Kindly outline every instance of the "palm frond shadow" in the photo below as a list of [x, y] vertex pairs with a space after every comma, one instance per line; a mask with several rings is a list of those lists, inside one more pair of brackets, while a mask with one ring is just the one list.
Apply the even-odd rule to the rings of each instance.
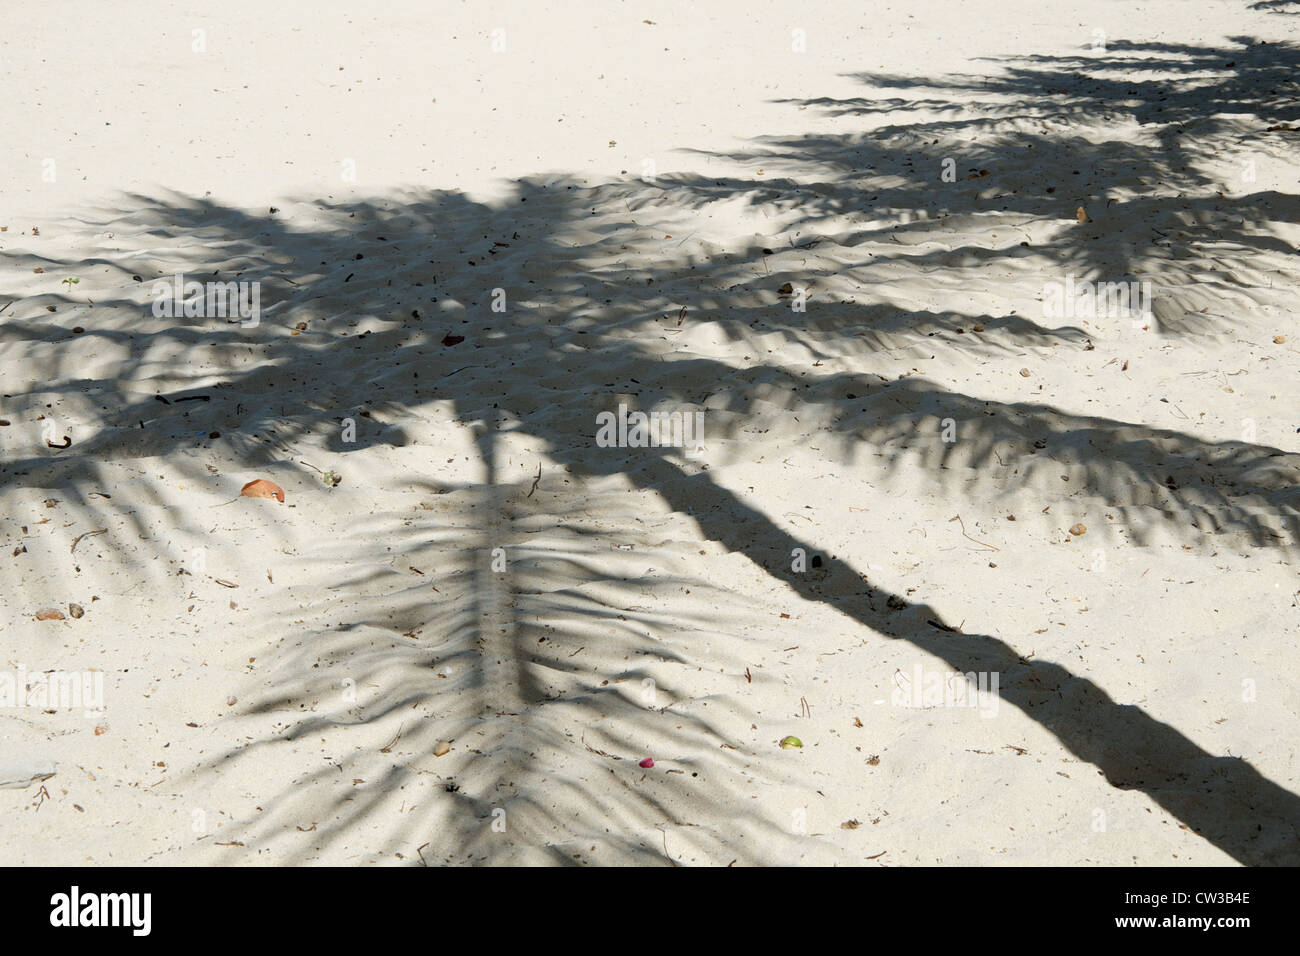
[[[872, 450], [887, 475], [905, 444], [929, 461], [968, 466], [1018, 456], [1016, 481], [1037, 481], [1037, 439], [1081, 487], [1129, 516], [1140, 511], [1179, 537], [1238, 530], [1250, 546], [1289, 549], [1280, 526], [1300, 516], [1295, 456], [1252, 443], [1211, 444], [1178, 432], [949, 392], [922, 376], [815, 370], [816, 363], [915, 351], [957, 358], [1087, 339], [1083, 328], [1043, 326], [1019, 313], [969, 309], [958, 298], [927, 304], [889, 280], [906, 271], [932, 275], [936, 288], [1006, 258], [1047, 273], [1067, 265], [1132, 273], [1157, 268], [1149, 237], [1131, 223], [1097, 234], [1064, 223], [1050, 194], [953, 196], [949, 215], [989, 217], [990, 237], [1017, 222], [1030, 230], [984, 246], [942, 248], [931, 171], [940, 153], [914, 153], [938, 126], [879, 138], [775, 137], [731, 158], [800, 171], [802, 185], [683, 177], [658, 185], [531, 179], [491, 204], [448, 191], [351, 202], [286, 204], [286, 215], [259, 215], [185, 197], [130, 197], [85, 227], [131, 234], [146, 250], [106, 250], [75, 267], [94, 281], [96, 308], [144, 315], [131, 332], [90, 329], [110, 357], [87, 376], [69, 352], [56, 381], [7, 394], [5, 410], [26, 424], [51, 400], [93, 430], [77, 456], [31, 455], [5, 464], [0, 481], [32, 488], [63, 486], [87, 494], [135, 457], [193, 450], [197, 431], [227, 434], [224, 458], [300, 475], [304, 448], [347, 457], [435, 444], [441, 415], [475, 429], [485, 478], [466, 482], [424, 474], [412, 486], [439, 507], [383, 507], [359, 534], [393, 536], [394, 563], [358, 569], [338, 543], [316, 553], [336, 598], [312, 610], [272, 685], [240, 719], [292, 714], [289, 726], [225, 753], [194, 778], [342, 729], [349, 736], [325, 767], [300, 764], [245, 826], [248, 842], [281, 842], [295, 862], [364, 839], [367, 853], [446, 860], [663, 858], [647, 831], [667, 823], [688, 846], [671, 857], [760, 859], [759, 842], [801, 853], [775, 819], [740, 802], [747, 781], [774, 771], [733, 729], [750, 721], [741, 696], [717, 691], [726, 719], [692, 707], [650, 709], [637, 693], [647, 677], [664, 699], [684, 700], [671, 667], [722, 666], [730, 682], [744, 667], [743, 603], [697, 563], [647, 579], [627, 555], [671, 559], [639, 525], [647, 502], [765, 570], [772, 581], [890, 638], [908, 641], [961, 671], [1002, 672], [1005, 698], [1120, 787], [1141, 790], [1240, 862], [1297, 862], [1300, 799], [1242, 761], [1209, 755], [1181, 733], [1050, 660], [1026, 664], [1006, 641], [951, 631], [938, 611], [876, 588], [850, 563], [832, 558], [828, 586], [784, 573], [781, 558], [797, 547], [820, 550], [667, 450], [593, 448], [594, 413], [617, 405], [707, 407], [724, 455], [767, 416], [796, 411], [836, 441], [843, 462]], [[259, 278], [268, 315], [259, 329], [153, 319], [134, 279], [179, 273]], [[1190, 219], [1181, 198], [1136, 197], [1140, 219], [1226, 233], [1243, 262], [1225, 288], [1254, 303], [1246, 256], [1279, 250], [1277, 237], [1224, 223], [1294, 209], [1294, 196], [1271, 194], [1203, 205]], [[764, 203], [782, 228], [745, 245], [689, 252], [660, 239], [710, 202]], [[1067, 134], [1038, 144], [1083, 170], [1124, 163], [1148, 184], [1187, 174], [1185, 146], [1136, 151]], [[810, 268], [851, 275], [863, 297], [794, 316], [773, 290], [778, 281], [808, 277]], [[1161, 331], [1174, 336], [1218, 328], [1171, 265]], [[5, 333], [65, 356], [68, 334], [36, 313], [52, 296], [15, 295], [24, 301]], [[653, 741], [690, 774], [641, 779], [633, 760]], [[977, 161], [991, 170], [1021, 161], [1022, 142], [985, 141]], [[505, 259], [525, 278], [505, 314], [489, 309]], [[952, 447], [926, 438], [931, 417], [960, 417], [964, 440]], [[712, 336], [756, 345], [750, 366], [708, 353]], [[204, 377], [169, 359], [202, 348], [227, 374]], [[690, 588], [689, 618], [658, 612], [655, 595]], [[594, 807], [585, 784], [607, 773], [619, 778], [609, 805]], [[474, 757], [452, 774], [432, 754], [439, 739]], [[548, 372], [525, 380], [510, 368], [543, 349]], [[354, 444], [339, 441], [337, 421], [367, 411]], [[1006, 95], [1029, 100], [1035, 72], [1041, 65], [1008, 82]], [[197, 456], [178, 463], [195, 483], [217, 486]], [[514, 469], [523, 450], [546, 471], [538, 485]], [[200, 406], [161, 405], [153, 395], [211, 394]], [[1170, 460], [1157, 468], [1144, 445], [1164, 448]], [[825, 257], [809, 240], [853, 250]], [[475, 236], [446, 233], [456, 223], [474, 223]], [[494, 548], [505, 550], [508, 572], [493, 569]], [[38, 260], [26, 253], [5, 254], [17, 268]], [[467, 336], [469, 345], [443, 346], [447, 333]], [[504, 835], [492, 828], [499, 808], [509, 821]], [[358, 696], [340, 700], [341, 679]], [[870, 221], [851, 221], [870, 202]]]
[[[411, 832], [430, 838], [429, 862], [604, 862], [663, 858], [660, 844], [646, 839], [648, 826], [707, 820], [674, 838], [674, 852], [689, 858], [757, 860], [743, 851], [747, 840], [790, 840], [764, 817], [735, 811], [737, 787], [749, 770], [745, 742], [716, 726], [672, 677], [705, 665], [743, 673], [743, 660], [731, 658], [727, 633], [743, 615], [734, 598], [702, 581], [645, 568], [668, 557], [655, 549], [653, 533], [663, 522], [618, 509], [626, 489], [575, 493], [558, 480], [542, 482], [530, 499], [528, 483], [474, 485], [454, 491], [417, 482], [427, 499], [397, 535], [386, 516], [356, 530], [362, 536], [383, 535], [399, 558], [383, 574], [351, 572], [334, 585], [344, 607], [322, 606], [303, 624], [309, 637], [283, 656], [278, 679], [247, 712], [271, 714], [306, 707], [320, 713], [300, 719], [275, 738], [260, 738], [213, 761], [217, 770], [350, 727], [374, 744], [297, 777], [250, 822], [242, 842], [271, 847], [299, 821], [331, 819], [310, 844], [289, 847], [289, 862], [310, 862], [322, 843], [355, 841], [357, 829], [374, 831], [366, 851], [378, 857], [412, 853]], [[637, 757], [653, 750], [681, 776], [656, 779], [637, 768]], [[598, 813], [582, 797], [611, 773], [621, 781]], [[471, 755], [454, 772], [432, 755], [440, 739]], [[685, 588], [692, 596], [684, 613], [660, 610], [656, 595]], [[697, 756], [716, 751], [724, 756], [721, 769]], [[403, 824], [378, 831], [371, 814]], [[616, 540], [630, 551], [612, 550], [610, 527], [620, 528]], [[331, 563], [345, 571], [349, 560], [341, 553]]]
[[1288, 15], [1300, 15], [1300, 4], [1295, 0], [1258, 0], [1248, 7], [1253, 10], [1260, 10], [1275, 14]]

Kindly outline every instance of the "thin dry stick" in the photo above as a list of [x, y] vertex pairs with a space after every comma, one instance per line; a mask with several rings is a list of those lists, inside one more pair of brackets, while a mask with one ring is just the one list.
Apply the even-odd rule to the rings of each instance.
[[391, 748], [397, 743], [401, 736], [404, 728], [404, 724], [399, 725], [399, 730], [392, 740], [383, 748], [381, 748], [380, 753], [387, 753], [391, 752]]
[[672, 865], [672, 866], [676, 867], [680, 865], [671, 855], [668, 849], [666, 837], [666, 831], [661, 827], [656, 827], [656, 829], [660, 829], [660, 831], [663, 836], [664, 851], [665, 855]]
[[108, 529], [106, 528], [96, 530], [87, 532], [86, 532], [76, 537], [73, 542], [70, 549], [70, 553], [75, 553], [75, 549], [78, 543], [84, 538], [90, 536], [106, 533]]
[[974, 538], [967, 534], [964, 527], [964, 523], [958, 514], [955, 518], [949, 519], [949, 524], [953, 521], [957, 521], [961, 527], [963, 536], [975, 543], [988, 548], [994, 551], [1000, 551], [1000, 548]]

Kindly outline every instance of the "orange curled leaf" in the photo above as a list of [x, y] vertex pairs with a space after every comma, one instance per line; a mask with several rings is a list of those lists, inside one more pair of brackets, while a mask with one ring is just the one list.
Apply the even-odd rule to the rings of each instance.
[[65, 616], [61, 611], [51, 608], [45, 608], [37, 611], [35, 615], [36, 619], [41, 621], [52, 620], [64, 620]]
[[286, 500], [283, 489], [273, 482], [263, 479], [256, 479], [245, 484], [241, 490], [241, 496], [260, 498], [273, 498], [282, 503]]

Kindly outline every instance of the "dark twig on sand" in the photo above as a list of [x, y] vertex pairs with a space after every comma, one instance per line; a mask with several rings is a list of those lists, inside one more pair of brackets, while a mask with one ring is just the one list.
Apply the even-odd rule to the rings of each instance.
[[105, 528], [83, 533], [75, 538], [70, 549], [70, 553], [75, 553], [75, 549], [78, 543], [84, 538], [90, 536], [102, 534], [107, 532], [108, 528]]

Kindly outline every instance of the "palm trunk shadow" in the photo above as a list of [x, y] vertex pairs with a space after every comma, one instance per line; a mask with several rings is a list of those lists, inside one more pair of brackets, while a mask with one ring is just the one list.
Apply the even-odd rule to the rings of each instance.
[[[477, 596], [481, 606], [477, 622], [479, 718], [486, 732], [479, 741], [493, 763], [496, 785], [484, 800], [462, 791], [453, 791], [462, 812], [479, 822], [463, 831], [462, 859], [489, 863], [503, 848], [518, 849], [544, 841], [546, 813], [529, 798], [518, 799], [520, 787], [534, 775], [520, 741], [529, 741], [533, 708], [542, 702], [543, 692], [525, 665], [514, 599], [514, 583], [507, 563], [494, 560], [510, 539], [514, 516], [510, 503], [512, 487], [502, 483], [497, 461], [499, 422], [489, 417], [482, 422], [476, 440], [478, 456], [485, 470], [482, 485], [487, 497], [484, 534], [476, 553]], [[511, 807], [510, 827], [498, 829], [494, 814], [501, 811], [504, 822], [504, 804]], [[570, 858], [558, 853], [559, 860], [572, 865]]]
[[661, 495], [671, 507], [692, 518], [705, 535], [779, 577], [806, 600], [822, 602], [887, 637], [901, 639], [945, 661], [956, 671], [1001, 674], [1001, 698], [1053, 733], [1072, 754], [1098, 768], [1114, 788], [1141, 790], [1199, 835], [1244, 865], [1295, 865], [1300, 862], [1300, 797], [1267, 779], [1243, 759], [1211, 755], [1174, 728], [1151, 717], [1137, 706], [1118, 704], [1094, 682], [1050, 661], [1025, 662], [1013, 648], [995, 637], [951, 631], [935, 610], [874, 587], [849, 563], [825, 555], [826, 567], [832, 576], [861, 582], [861, 589], [844, 599], [830, 600], [805, 575], [776, 575], [777, 562], [765, 563], [748, 543], [756, 527], [767, 540], [766, 553], [786, 557], [797, 547], [814, 554], [818, 548], [790, 534], [703, 473], [690, 475], [668, 460], [658, 459], [626, 474], [638, 486]]

